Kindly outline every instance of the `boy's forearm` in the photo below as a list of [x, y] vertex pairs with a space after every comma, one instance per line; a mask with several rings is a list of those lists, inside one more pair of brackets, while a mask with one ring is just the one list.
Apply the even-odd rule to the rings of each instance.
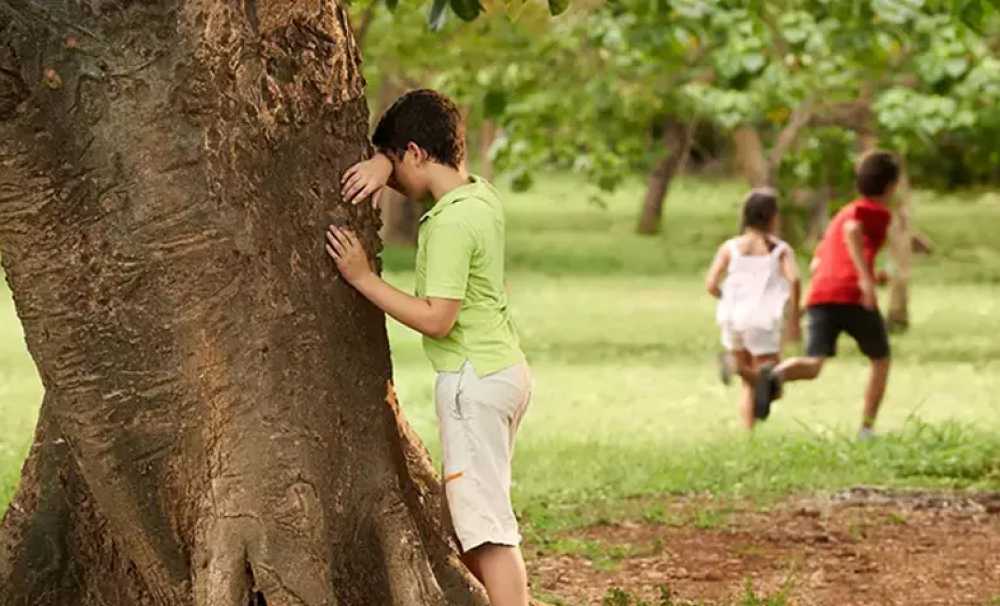
[[871, 283], [875, 283], [875, 277], [870, 269], [865, 262], [863, 252], [863, 241], [861, 231], [856, 230], [849, 230], [846, 234], [846, 242], [849, 254], [860, 279], [865, 280]]
[[422, 334], [434, 337], [441, 336], [442, 328], [429, 301], [406, 293], [390, 285], [375, 273], [370, 273], [355, 281], [352, 285], [365, 297], [385, 313], [401, 323]]

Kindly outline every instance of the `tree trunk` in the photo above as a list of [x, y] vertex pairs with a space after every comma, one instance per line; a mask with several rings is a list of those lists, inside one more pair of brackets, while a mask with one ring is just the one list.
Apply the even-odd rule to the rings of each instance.
[[0, 18], [0, 253], [28, 343], [46, 391], [33, 447], [24, 466], [22, 482], [0, 526], [0, 605], [9, 606], [486, 605], [485, 597], [458, 562], [439, 521], [434, 473], [394, 402], [384, 317], [338, 277], [322, 246], [323, 228], [331, 222], [352, 226], [375, 253], [378, 219], [368, 207], [350, 207], [340, 202], [337, 175], [367, 152], [367, 116], [359, 55], [343, 8], [331, 0], [269, 2], [204, 0], [146, 3], [5, 1]]
[[761, 187], [771, 185], [768, 161], [760, 135], [754, 127], [749, 125], [743, 125], [736, 128], [732, 135], [735, 148], [735, 153], [738, 165], [742, 173], [752, 187]]
[[890, 277], [890, 297], [887, 316], [888, 327], [895, 331], [903, 331], [909, 327], [909, 285], [912, 269], [913, 243], [914, 239], [911, 219], [912, 211], [912, 193], [907, 171], [904, 164], [896, 194], [896, 206], [889, 232], [889, 252], [893, 267]]
[[410, 201], [400, 194], [390, 189], [384, 189], [380, 195], [380, 207], [382, 211], [381, 216], [383, 224], [381, 232], [381, 237], [385, 242], [399, 246], [416, 246], [420, 219], [423, 211], [420, 205]]
[[804, 241], [807, 247], [814, 248], [822, 238], [829, 223], [829, 203], [834, 195], [833, 188], [828, 184], [810, 192], [808, 206], [809, 212]]
[[695, 121], [683, 124], [670, 119], [666, 125], [663, 136], [664, 153], [649, 176], [647, 188], [637, 229], [638, 234], [654, 234], [659, 231], [662, 219], [663, 206], [671, 181], [680, 170], [689, 154], [694, 137]]

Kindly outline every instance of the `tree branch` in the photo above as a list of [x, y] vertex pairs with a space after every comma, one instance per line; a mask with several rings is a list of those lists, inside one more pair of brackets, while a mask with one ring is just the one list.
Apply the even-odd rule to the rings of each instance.
[[364, 48], [364, 43], [372, 22], [374, 21], [375, 13], [377, 5], [381, 0], [372, 0], [370, 2], [362, 14], [355, 36], [356, 41], [359, 48]]
[[809, 124], [813, 114], [813, 103], [811, 99], [807, 99], [792, 112], [789, 122], [780, 132], [768, 156], [768, 171], [773, 175], [777, 170], [784, 157], [797, 140], [801, 130]]

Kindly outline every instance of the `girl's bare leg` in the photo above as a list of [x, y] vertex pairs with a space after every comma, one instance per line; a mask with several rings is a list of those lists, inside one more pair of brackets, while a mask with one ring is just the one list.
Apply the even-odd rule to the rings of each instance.
[[739, 412], [744, 426], [748, 429], [752, 429], [754, 425], [755, 421], [753, 414], [753, 388], [756, 375], [753, 365], [753, 357], [747, 350], [735, 350], [730, 353], [735, 364], [736, 373], [741, 377], [741, 394], [739, 404]]

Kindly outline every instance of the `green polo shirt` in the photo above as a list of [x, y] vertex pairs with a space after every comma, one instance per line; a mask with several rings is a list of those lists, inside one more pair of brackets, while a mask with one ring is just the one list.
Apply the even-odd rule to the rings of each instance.
[[503, 208], [496, 189], [480, 177], [472, 177], [472, 181], [447, 193], [422, 217], [419, 229], [415, 289], [417, 297], [453, 299], [463, 301], [455, 324], [448, 336], [439, 339], [425, 336], [423, 342], [425, 352], [435, 369], [440, 372], [457, 372], [467, 359], [478, 375], [483, 376], [499, 371], [524, 361], [504, 287], [505, 227]]

